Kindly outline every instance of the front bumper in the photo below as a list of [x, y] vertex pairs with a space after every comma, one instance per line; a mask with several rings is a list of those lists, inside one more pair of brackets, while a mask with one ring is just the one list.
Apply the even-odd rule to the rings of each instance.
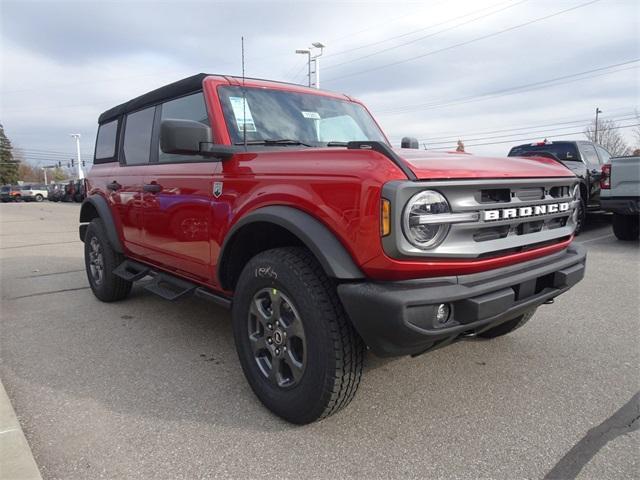
[[601, 197], [601, 209], [624, 215], [635, 215], [640, 214], [640, 198], [636, 197]]
[[[567, 249], [552, 255], [507, 267], [470, 275], [392, 282], [343, 283], [338, 286], [338, 294], [357, 331], [374, 353], [380, 356], [414, 355], [450, 343], [467, 335], [483, 331], [515, 318], [564, 293], [584, 277], [586, 252], [583, 247], [571, 245]], [[448, 321], [440, 327], [434, 319], [439, 304], [451, 305], [451, 313]]]

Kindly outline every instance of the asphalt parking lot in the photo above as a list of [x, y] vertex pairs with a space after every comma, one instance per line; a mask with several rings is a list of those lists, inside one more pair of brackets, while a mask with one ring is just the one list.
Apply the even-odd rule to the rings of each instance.
[[574, 478], [638, 478], [640, 472], [639, 392], [640, 388], [640, 251], [637, 245], [616, 241], [606, 217], [597, 215], [578, 240], [589, 248], [586, 279], [552, 305], [541, 307], [531, 323], [511, 335], [488, 342], [468, 341], [415, 358], [381, 360], [369, 354], [361, 387], [353, 403], [337, 415], [306, 427], [293, 427], [263, 409], [245, 381], [235, 354], [228, 312], [196, 298], [170, 303], [136, 288], [126, 302], [102, 305], [89, 291], [83, 264], [83, 247], [77, 235], [78, 205], [72, 204], [0, 204], [1, 331], [1, 377], [44, 478], [202, 478], [206, 477], [263, 478]]

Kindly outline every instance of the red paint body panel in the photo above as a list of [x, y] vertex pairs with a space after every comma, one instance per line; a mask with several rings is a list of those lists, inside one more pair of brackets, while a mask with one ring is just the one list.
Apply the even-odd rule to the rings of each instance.
[[[370, 150], [348, 150], [344, 148], [285, 148], [238, 153], [223, 163], [209, 161], [137, 166], [124, 166], [114, 163], [95, 165], [88, 178], [88, 193], [105, 195], [114, 214], [114, 220], [127, 255], [215, 289], [220, 289], [216, 273], [221, 248], [229, 230], [248, 213], [263, 206], [282, 205], [295, 207], [311, 215], [328, 227], [368, 277], [375, 280], [396, 280], [473, 273], [505, 266], [550, 254], [567, 247], [571, 240], [525, 252], [478, 260], [444, 260], [440, 259], [398, 260], [389, 258], [383, 250], [379, 232], [380, 191], [386, 182], [407, 179], [401, 169], [385, 156]], [[572, 172], [550, 159], [490, 158], [451, 154], [435, 154], [422, 151], [397, 150], [419, 179], [572, 177]], [[217, 92], [219, 85], [239, 84], [239, 80], [225, 77], [208, 77], [202, 82], [215, 143], [230, 145], [230, 141]], [[327, 96], [353, 102], [349, 97], [303, 87], [263, 81], [246, 80], [246, 87], [278, 89]], [[144, 193], [141, 185], [155, 182], [163, 187], [159, 194]], [[223, 194], [218, 198], [213, 196], [213, 182], [224, 182]], [[124, 186], [119, 192], [111, 192], [105, 186], [114, 180]]]
[[561, 163], [551, 159], [538, 157], [528, 158], [511, 157], [507, 158], [483, 157], [467, 154], [430, 152], [421, 150], [396, 149], [396, 153], [402, 157], [416, 176], [420, 179], [430, 179], [491, 178], [530, 178], [553, 177], [574, 177], [573, 173]]

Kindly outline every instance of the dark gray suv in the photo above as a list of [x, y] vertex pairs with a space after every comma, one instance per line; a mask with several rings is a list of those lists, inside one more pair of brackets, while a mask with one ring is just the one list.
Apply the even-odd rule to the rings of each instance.
[[580, 232], [585, 224], [587, 211], [601, 210], [600, 199], [600, 186], [601, 166], [609, 161], [611, 155], [605, 148], [591, 141], [546, 141], [521, 145], [511, 148], [508, 157], [523, 157], [540, 156], [554, 159], [562, 163], [574, 173], [580, 180], [580, 186], [581, 202], [576, 230], [576, 235]]

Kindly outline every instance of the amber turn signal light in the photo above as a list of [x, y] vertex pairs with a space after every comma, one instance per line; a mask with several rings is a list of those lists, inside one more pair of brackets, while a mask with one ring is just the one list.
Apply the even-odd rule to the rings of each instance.
[[383, 198], [381, 204], [381, 236], [385, 236], [389, 235], [391, 227], [390, 222], [390, 201]]

